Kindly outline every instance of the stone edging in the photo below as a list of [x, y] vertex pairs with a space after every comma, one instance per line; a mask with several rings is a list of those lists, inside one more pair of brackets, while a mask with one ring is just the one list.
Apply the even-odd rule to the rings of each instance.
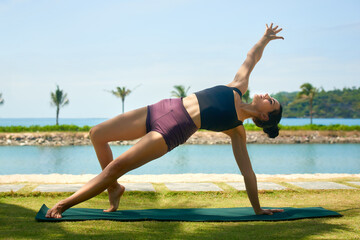
[[[268, 138], [265, 134], [259, 131], [247, 131], [247, 143], [262, 144], [286, 144], [309, 143], [323, 143], [327, 144], [340, 143], [360, 143], [360, 131], [290, 131], [280, 131], [280, 134], [277, 138], [273, 139]], [[58, 146], [81, 145], [91, 145], [88, 132], [39, 132], [37, 133], [0, 133], [0, 146], [7, 146], [11, 145], [20, 146], [28, 145], [45, 146]], [[210, 145], [217, 144], [230, 144], [231, 142], [229, 137], [222, 133], [206, 131], [197, 131], [187, 142], [187, 144], [206, 144]], [[109, 143], [113, 145], [134, 145], [138, 140], [133, 141], [118, 141]]]
[[[243, 182], [243, 176], [239, 174], [172, 174], [150, 175], [125, 175], [120, 178], [119, 182], [145, 183], [146, 182], [152, 183], [177, 182]], [[63, 184], [72, 183], [86, 183], [97, 175], [95, 174], [84, 174], [80, 175], [62, 174], [14, 174], [12, 175], [0, 175], [0, 184], [19, 183], [59, 183]], [[257, 180], [260, 181], [270, 181], [307, 180], [317, 180], [340, 179], [348, 178], [360, 180], [360, 174], [319, 174], [278, 174], [274, 175], [262, 174], [256, 174]]]

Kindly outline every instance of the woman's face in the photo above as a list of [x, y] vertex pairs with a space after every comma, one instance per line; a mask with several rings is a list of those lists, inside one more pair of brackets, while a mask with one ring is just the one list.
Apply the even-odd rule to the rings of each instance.
[[275, 110], [279, 110], [280, 108], [280, 103], [275, 99], [271, 97], [267, 94], [261, 94], [263, 95], [257, 94], [255, 94], [253, 98], [253, 102], [252, 103], [256, 106], [257, 110], [261, 111], [263, 113], [269, 113]]

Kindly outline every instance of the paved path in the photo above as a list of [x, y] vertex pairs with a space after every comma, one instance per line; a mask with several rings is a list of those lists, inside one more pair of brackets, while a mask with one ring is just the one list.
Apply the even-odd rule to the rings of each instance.
[[25, 186], [26, 185], [18, 185], [12, 184], [8, 184], [6, 185], [0, 185], [0, 192], [8, 192], [13, 191], [15, 192], [19, 190]]
[[[317, 181], [311, 181], [307, 182], [285, 182], [298, 188], [302, 188], [311, 190], [315, 190], [338, 189], [360, 189], [360, 182], [347, 182], [350, 186], [344, 184], [340, 184], [335, 182]], [[167, 188], [171, 191], [224, 191], [223, 189], [214, 183], [164, 183]], [[31, 191], [35, 192], [74, 192], [80, 189], [83, 184], [40, 184]], [[148, 191], [155, 192], [154, 184], [148, 183], [122, 183], [125, 187], [127, 191]], [[258, 182], [258, 190], [279, 190], [292, 189], [288, 186], [284, 186], [280, 184], [269, 182]], [[9, 192], [11, 191], [16, 192], [25, 187], [26, 187], [26, 184], [0, 184], [0, 192]], [[240, 191], [245, 191], [245, 184], [242, 182], [229, 182], [225, 184], [229, 185], [228, 186]]]
[[[287, 188], [283, 186], [275, 183], [269, 182], [259, 182], [257, 183], [258, 187], [258, 190], [283, 190]], [[241, 182], [229, 182], [231, 183], [226, 183], [236, 189], [241, 191], [242, 190], [246, 190], [245, 185], [245, 183]]]
[[222, 189], [213, 183], [165, 183], [165, 185], [169, 190], [174, 191], [223, 191], [223, 189]]
[[322, 190], [323, 189], [356, 189], [356, 188], [341, 184], [332, 182], [324, 182], [318, 181], [316, 182], [289, 182], [287, 183], [292, 184], [301, 188], [310, 189]]

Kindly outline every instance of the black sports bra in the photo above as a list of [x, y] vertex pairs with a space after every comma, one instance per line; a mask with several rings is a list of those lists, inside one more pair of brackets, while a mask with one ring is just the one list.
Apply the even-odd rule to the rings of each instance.
[[235, 107], [233, 90], [235, 90], [242, 98], [242, 94], [240, 90], [236, 88], [228, 87], [223, 85], [219, 85], [214, 87], [206, 89], [195, 93], [199, 103], [200, 108], [201, 124], [200, 129], [212, 130], [213, 131], [219, 131], [217, 132], [228, 130], [236, 127], [242, 125], [242, 121], [238, 120]]

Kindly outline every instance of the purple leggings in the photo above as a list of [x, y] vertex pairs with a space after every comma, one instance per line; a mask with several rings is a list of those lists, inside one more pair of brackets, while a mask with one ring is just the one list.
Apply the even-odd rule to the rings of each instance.
[[190, 136], [197, 131], [197, 127], [186, 110], [182, 102], [182, 98], [177, 98], [173, 99], [166, 99], [152, 105], [149, 105], [147, 109], [147, 116], [146, 123], [147, 133], [151, 131], [156, 131], [162, 135], [168, 147], [168, 152], [170, 151], [179, 145], [185, 143]]

